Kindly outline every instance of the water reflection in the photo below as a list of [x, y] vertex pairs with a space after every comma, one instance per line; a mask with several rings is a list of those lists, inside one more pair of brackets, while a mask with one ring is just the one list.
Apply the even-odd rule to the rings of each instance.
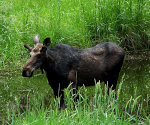
[[127, 101], [131, 96], [137, 96], [141, 95], [141, 101], [145, 99], [148, 96], [146, 95], [150, 95], [150, 65], [150, 61], [149, 56], [137, 55], [133, 55], [135, 56], [129, 59], [129, 56], [125, 59], [124, 64], [122, 68], [122, 70], [120, 74], [120, 78], [125, 72], [124, 84], [123, 82], [122, 91], [122, 97], [123, 101]]

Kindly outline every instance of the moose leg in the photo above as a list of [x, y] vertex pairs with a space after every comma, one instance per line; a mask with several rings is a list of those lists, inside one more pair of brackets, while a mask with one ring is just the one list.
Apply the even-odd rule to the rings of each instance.
[[58, 90], [60, 89], [54, 89], [54, 92], [55, 98], [60, 97], [60, 107], [63, 107], [64, 105], [64, 93], [62, 89]]
[[64, 91], [62, 90], [60, 90], [60, 95], [59, 93], [60, 101], [60, 107], [64, 107]]
[[115, 79], [112, 79], [108, 81], [108, 87], [111, 88], [112, 86], [112, 90], [116, 90], [117, 81], [116, 77]]
[[76, 83], [73, 83], [72, 85], [72, 89], [74, 101], [77, 101], [79, 98], [78, 94], [77, 96], [78, 87]]
[[72, 81], [74, 83], [71, 84], [73, 97], [75, 101], [77, 101], [79, 97], [77, 95], [78, 88], [77, 81], [77, 71], [73, 70], [70, 70], [68, 77], [68, 81]]
[[112, 86], [112, 90], [116, 90], [116, 88], [118, 77], [112, 77], [109, 79], [104, 81], [105, 84], [109, 83], [108, 84], [108, 96], [109, 94], [109, 87], [110, 89]]
[[[112, 90], [114, 90], [116, 92], [116, 88], [117, 84], [118, 76], [114, 76], [116, 77], [112, 77], [112, 78], [108, 80], [108, 87], [111, 88], [112, 86]], [[110, 95], [109, 90], [108, 88], [108, 95]], [[117, 98], [116, 95], [116, 93], [115, 94], [115, 98]]]

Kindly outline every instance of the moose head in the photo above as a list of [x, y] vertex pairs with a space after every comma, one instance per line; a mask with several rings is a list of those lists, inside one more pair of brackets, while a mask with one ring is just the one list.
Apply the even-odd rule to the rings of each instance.
[[25, 44], [24, 46], [30, 53], [30, 57], [28, 61], [26, 63], [23, 68], [22, 75], [22, 76], [27, 77], [32, 77], [33, 73], [36, 69], [41, 68], [42, 70], [42, 66], [45, 60], [46, 60], [47, 54], [47, 50], [51, 42], [50, 38], [49, 37], [44, 40], [42, 45], [42, 43], [40, 43], [40, 40], [39, 35], [35, 35], [34, 39], [33, 37], [34, 48], [31, 47]]

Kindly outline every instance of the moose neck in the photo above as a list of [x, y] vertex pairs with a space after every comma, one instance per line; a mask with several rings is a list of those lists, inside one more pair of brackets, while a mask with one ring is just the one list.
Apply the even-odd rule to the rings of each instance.
[[46, 53], [47, 56], [46, 57], [43, 63], [42, 67], [45, 71], [46, 73], [53, 72], [53, 70], [55, 66], [54, 57], [53, 58], [53, 53], [49, 48]]

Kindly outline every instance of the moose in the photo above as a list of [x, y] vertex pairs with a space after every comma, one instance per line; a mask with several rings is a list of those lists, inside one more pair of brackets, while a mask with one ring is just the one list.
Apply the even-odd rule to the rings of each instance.
[[29, 50], [30, 54], [30, 58], [29, 59], [26, 63], [23, 68], [22, 75], [24, 77], [32, 77], [34, 71], [39, 68], [43, 71], [43, 69], [46, 73], [47, 78], [50, 85], [54, 92], [55, 97], [61, 97], [60, 103], [61, 107], [64, 103], [64, 93], [63, 89], [68, 87], [71, 82], [71, 86], [73, 89], [73, 94], [77, 94], [76, 93], [78, 89], [78, 86], [83, 86], [81, 85], [90, 86], [95, 85], [95, 81], [103, 81], [104, 83], [108, 83], [108, 87], [112, 87], [112, 89], [116, 89], [117, 82], [119, 73], [121, 69], [123, 62], [125, 54], [122, 48], [116, 45], [115, 43], [111, 42], [106, 42], [98, 44], [95, 46], [90, 48], [84, 49], [77, 49], [65, 44], [57, 44], [54, 48], [50, 48], [51, 40], [49, 37], [44, 40], [42, 45], [40, 41], [39, 35], [35, 35], [33, 39], [34, 44], [34, 48], [31, 47], [25, 44], [24, 47]]

